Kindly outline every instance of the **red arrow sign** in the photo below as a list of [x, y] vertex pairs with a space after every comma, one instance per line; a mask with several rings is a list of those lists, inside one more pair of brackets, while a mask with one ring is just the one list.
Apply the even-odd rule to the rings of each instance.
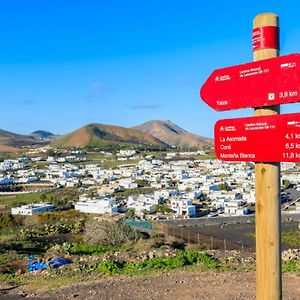
[[300, 113], [292, 114], [252, 117], [221, 120], [215, 124], [215, 150], [217, 158], [226, 161], [242, 161], [265, 162], [300, 162]]
[[270, 59], [258, 61], [221, 69], [215, 70], [201, 88], [200, 93], [201, 98], [210, 106], [217, 111], [222, 111], [250, 107], [270, 106], [280, 104], [291, 103], [300, 101], [300, 54], [291, 54], [293, 55], [282, 56]]

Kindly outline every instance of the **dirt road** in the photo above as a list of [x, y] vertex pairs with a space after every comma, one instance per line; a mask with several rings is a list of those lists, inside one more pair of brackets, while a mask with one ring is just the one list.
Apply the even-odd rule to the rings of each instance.
[[[224, 300], [255, 299], [255, 272], [241, 272], [203, 273], [187, 271], [181, 271], [179, 272], [164, 273], [145, 277], [139, 277], [133, 278], [120, 276], [105, 278], [93, 283], [86, 282], [44, 293], [40, 293], [30, 290], [30, 287], [22, 287], [9, 291], [5, 294], [0, 294], [0, 299], [42, 299], [53, 300], [78, 299], [82, 300], [101, 299], [119, 299], [125, 300], [140, 299], [144, 300], [157, 299], [179, 299]], [[296, 300], [300, 299], [300, 276], [292, 274], [283, 275], [283, 299], [288, 300]]]

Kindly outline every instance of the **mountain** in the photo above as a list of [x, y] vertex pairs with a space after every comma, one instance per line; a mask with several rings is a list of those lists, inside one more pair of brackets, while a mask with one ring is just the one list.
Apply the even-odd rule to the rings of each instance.
[[41, 130], [37, 130], [30, 134], [32, 136], [36, 139], [49, 140], [53, 139], [57, 135], [55, 135], [52, 133], [47, 131]]
[[162, 121], [156, 120], [152, 120], [137, 126], [131, 128], [150, 134], [160, 140], [166, 143], [171, 146], [181, 147], [188, 148], [196, 148], [211, 147], [213, 144], [213, 139], [207, 138], [190, 133], [168, 120]]
[[18, 134], [3, 130], [0, 129], [0, 145], [2, 145], [14, 147], [22, 147], [27, 146], [40, 145], [45, 144], [45, 142], [38, 140], [33, 137], [28, 135], [24, 135]]
[[98, 124], [89, 124], [73, 132], [63, 136], [55, 140], [52, 144], [53, 146], [66, 147], [79, 147], [81, 148], [89, 146], [92, 147], [100, 147], [109, 145], [120, 144], [147, 145], [163, 148], [168, 147], [165, 143], [154, 137], [146, 133], [133, 129], [110, 125]]

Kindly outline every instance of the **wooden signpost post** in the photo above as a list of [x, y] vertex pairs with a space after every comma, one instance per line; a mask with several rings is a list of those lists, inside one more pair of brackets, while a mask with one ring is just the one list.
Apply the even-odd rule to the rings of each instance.
[[[295, 54], [279, 57], [279, 30], [278, 17], [272, 13], [264, 13], [255, 17], [253, 24], [253, 44], [254, 62], [222, 69], [215, 70], [201, 88], [200, 94], [203, 100], [214, 109], [220, 111], [248, 107], [254, 107], [254, 117], [224, 120], [218, 121], [215, 126], [215, 146], [217, 157], [222, 160], [229, 161], [255, 161], [256, 225], [256, 294], [258, 300], [277, 300], [282, 299], [281, 247], [280, 161], [300, 161], [300, 114], [280, 115], [280, 104], [300, 102], [300, 54]], [[268, 147], [269, 154], [265, 151], [264, 146]], [[271, 147], [275, 147], [273, 152]]]
[[[255, 164], [255, 178], [256, 210], [255, 214], [256, 222], [256, 295], [258, 300], [278, 300], [282, 298], [281, 251], [281, 228], [280, 181], [280, 162], [268, 163], [261, 162]], [[279, 55], [279, 26], [278, 17], [274, 14], [268, 13], [255, 16], [253, 24], [253, 39], [255, 39], [255, 32], [260, 32], [256, 46], [253, 43], [254, 57], [254, 61], [275, 57]], [[255, 116], [276, 115], [280, 113], [280, 105], [263, 108], [256, 108], [254, 112]], [[264, 28], [273, 28], [270, 34], [264, 33]], [[269, 43], [268, 39], [274, 42]]]

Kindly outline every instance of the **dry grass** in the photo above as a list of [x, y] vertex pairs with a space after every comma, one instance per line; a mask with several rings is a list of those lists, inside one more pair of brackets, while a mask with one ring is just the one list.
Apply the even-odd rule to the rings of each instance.
[[0, 145], [0, 153], [17, 153], [21, 150], [20, 149], [10, 146], [4, 145]]

